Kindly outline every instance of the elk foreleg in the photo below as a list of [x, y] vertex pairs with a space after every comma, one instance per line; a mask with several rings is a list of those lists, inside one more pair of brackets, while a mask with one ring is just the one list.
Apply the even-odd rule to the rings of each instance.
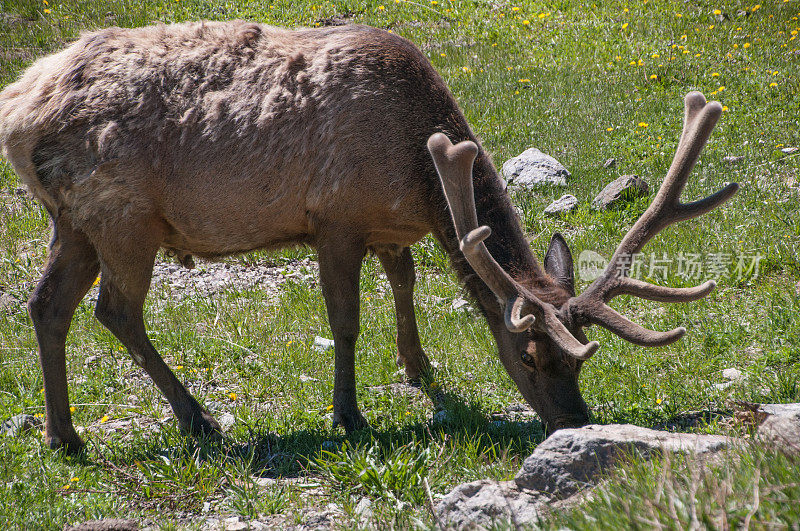
[[334, 382], [334, 426], [342, 425], [348, 433], [358, 429], [367, 428], [368, 424], [359, 411], [356, 395], [355, 362], [355, 347], [359, 331], [359, 281], [361, 265], [366, 249], [362, 241], [345, 237], [319, 238], [323, 243], [318, 249], [321, 284], [335, 345]]

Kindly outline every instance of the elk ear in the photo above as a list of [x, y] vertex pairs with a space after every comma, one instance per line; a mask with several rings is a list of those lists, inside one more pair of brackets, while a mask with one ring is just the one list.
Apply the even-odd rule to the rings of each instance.
[[544, 269], [556, 282], [574, 296], [575, 292], [574, 285], [574, 272], [572, 254], [563, 236], [559, 233], [554, 233], [544, 259]]

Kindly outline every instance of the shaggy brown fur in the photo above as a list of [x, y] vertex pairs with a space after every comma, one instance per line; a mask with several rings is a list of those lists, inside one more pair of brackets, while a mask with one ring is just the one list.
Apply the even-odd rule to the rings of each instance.
[[[365, 425], [355, 402], [354, 350], [358, 329], [358, 276], [365, 249], [375, 249], [387, 272], [397, 302], [399, 359], [413, 379], [430, 369], [418, 339], [411, 296], [415, 273], [408, 246], [431, 232], [443, 243], [459, 274], [482, 308], [499, 343], [500, 357], [525, 397], [547, 420], [588, 419], [577, 385], [578, 364], [562, 359], [548, 377], [559, 382], [552, 390], [536, 381], [536, 370], [520, 363], [520, 352], [537, 353], [532, 333], [512, 334], [504, 327], [500, 304], [461, 256], [442, 190], [425, 143], [431, 134], [444, 131], [453, 141], [476, 140], [449, 91], [424, 55], [406, 40], [384, 31], [358, 26], [292, 31], [240, 21], [162, 25], [133, 29], [111, 28], [87, 34], [61, 52], [41, 59], [0, 94], [0, 143], [18, 174], [52, 215], [55, 231], [47, 270], [30, 303], [45, 377], [48, 441], [72, 450], [82, 445], [70, 422], [64, 364], [64, 340], [74, 308], [99, 270], [103, 275], [96, 316], [117, 335], [169, 399], [181, 424], [196, 434], [214, 431], [218, 426], [180, 384], [146, 338], [141, 309], [158, 248], [168, 248], [183, 257], [194, 254], [207, 257], [308, 242], [318, 249], [322, 284], [335, 341], [335, 420], [350, 430]], [[500, 264], [551, 303], [562, 303], [570, 294], [542, 271], [530, 251], [503, 186], [485, 151], [475, 163], [474, 186], [480, 223], [490, 225], [495, 233], [486, 243]], [[548, 348], [538, 348], [539, 355], [547, 357]]]

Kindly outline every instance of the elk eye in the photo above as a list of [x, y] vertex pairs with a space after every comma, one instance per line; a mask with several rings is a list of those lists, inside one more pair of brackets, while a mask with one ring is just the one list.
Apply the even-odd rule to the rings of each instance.
[[521, 361], [525, 364], [531, 367], [535, 367], [535, 362], [532, 356], [527, 353], [526, 351], [522, 351], [520, 355]]

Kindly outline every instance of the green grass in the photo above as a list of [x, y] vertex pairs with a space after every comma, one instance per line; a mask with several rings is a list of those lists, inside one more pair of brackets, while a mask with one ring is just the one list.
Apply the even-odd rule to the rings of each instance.
[[[390, 29], [415, 41], [445, 78], [477, 134], [498, 164], [532, 145], [556, 157], [574, 173], [568, 187], [513, 194], [536, 254], [542, 257], [552, 232], [563, 232], [576, 255], [588, 249], [608, 256], [653, 195], [611, 212], [593, 212], [586, 205], [603, 186], [619, 174], [639, 174], [656, 190], [669, 164], [681, 129], [683, 94], [698, 89], [727, 107], [683, 195], [688, 199], [708, 195], [730, 180], [743, 186], [731, 203], [703, 217], [668, 229], [645, 247], [645, 258], [697, 254], [705, 267], [713, 256], [730, 258], [761, 255], [759, 274], [720, 274], [716, 291], [704, 301], [667, 307], [622, 297], [613, 305], [643, 325], [662, 330], [684, 325], [689, 331], [681, 342], [659, 349], [636, 348], [602, 329], [588, 331], [603, 347], [582, 371], [582, 390], [598, 422], [669, 423], [692, 411], [731, 411], [733, 400], [781, 402], [800, 401], [800, 305], [798, 301], [800, 224], [800, 155], [782, 153], [780, 148], [800, 146], [800, 75], [799, 2], [777, 0], [760, 6], [739, 2], [603, 2], [588, 9], [583, 2], [347, 1], [316, 3], [251, 0], [48, 1], [0, 0], [0, 87], [12, 81], [35, 58], [60, 48], [85, 29], [187, 20], [244, 18], [291, 27], [318, 25], [333, 17]], [[152, 342], [195, 394], [217, 417], [231, 412], [237, 420], [220, 446], [203, 446], [180, 436], [164, 399], [94, 317], [89, 298], [79, 305], [68, 341], [68, 370], [75, 422], [91, 445], [86, 458], [69, 460], [44, 448], [38, 435], [0, 439], [0, 519], [13, 528], [52, 527], [104, 516], [130, 516], [172, 527], [191, 527], [209, 514], [282, 514], [288, 523], [300, 522], [333, 502], [344, 513], [342, 526], [358, 521], [353, 509], [364, 495], [375, 501], [375, 522], [432, 525], [419, 485], [426, 479], [434, 497], [461, 482], [486, 477], [508, 480], [543, 436], [537, 423], [513, 418], [503, 409], [522, 399], [501, 366], [485, 322], [475, 312], [451, 308], [461, 291], [441, 249], [427, 238], [413, 248], [419, 276], [415, 297], [423, 346], [439, 367], [437, 377], [451, 404], [451, 421], [430, 423], [433, 408], [427, 399], [388, 392], [384, 386], [402, 380], [395, 365], [393, 300], [376, 258], [368, 258], [362, 274], [361, 334], [357, 350], [358, 401], [376, 433], [349, 437], [331, 429], [332, 353], [312, 350], [314, 336], [331, 337], [319, 286], [301, 282], [287, 282], [276, 297], [258, 288], [213, 298], [190, 297], [176, 303], [164, 287], [151, 292], [145, 314]], [[7, 162], [0, 158], [0, 290], [9, 302], [0, 312], [0, 418], [44, 412], [34, 333], [23, 305], [41, 273], [50, 229], [42, 207], [13, 191], [21, 185]], [[584, 202], [577, 211], [557, 220], [542, 216], [541, 209], [565, 192]], [[678, 463], [656, 463], [635, 469], [644, 490], [669, 466], [677, 479], [691, 474]], [[280, 263], [314, 254], [306, 248], [272, 254], [255, 253], [227, 260], [244, 264], [267, 260]], [[726, 367], [738, 367], [748, 378], [725, 389], [714, 388]], [[673, 263], [659, 283], [684, 287], [705, 279], [684, 278]], [[754, 522], [791, 518], [777, 503], [754, 513]], [[760, 465], [791, 471], [790, 464], [767, 453]], [[606, 514], [620, 513], [619, 499], [591, 507]], [[724, 433], [726, 427], [716, 416], [699, 430]], [[734, 491], [744, 504], [751, 492], [745, 478]], [[764, 471], [760, 482], [797, 481]], [[716, 514], [716, 497], [702, 498], [706, 513]], [[265, 488], [250, 477], [284, 478]], [[722, 162], [728, 154], [746, 157], [738, 166]], [[741, 502], [728, 512], [739, 523]], [[563, 525], [581, 528], [578, 515]], [[602, 167], [607, 158], [616, 158], [616, 168]]]

